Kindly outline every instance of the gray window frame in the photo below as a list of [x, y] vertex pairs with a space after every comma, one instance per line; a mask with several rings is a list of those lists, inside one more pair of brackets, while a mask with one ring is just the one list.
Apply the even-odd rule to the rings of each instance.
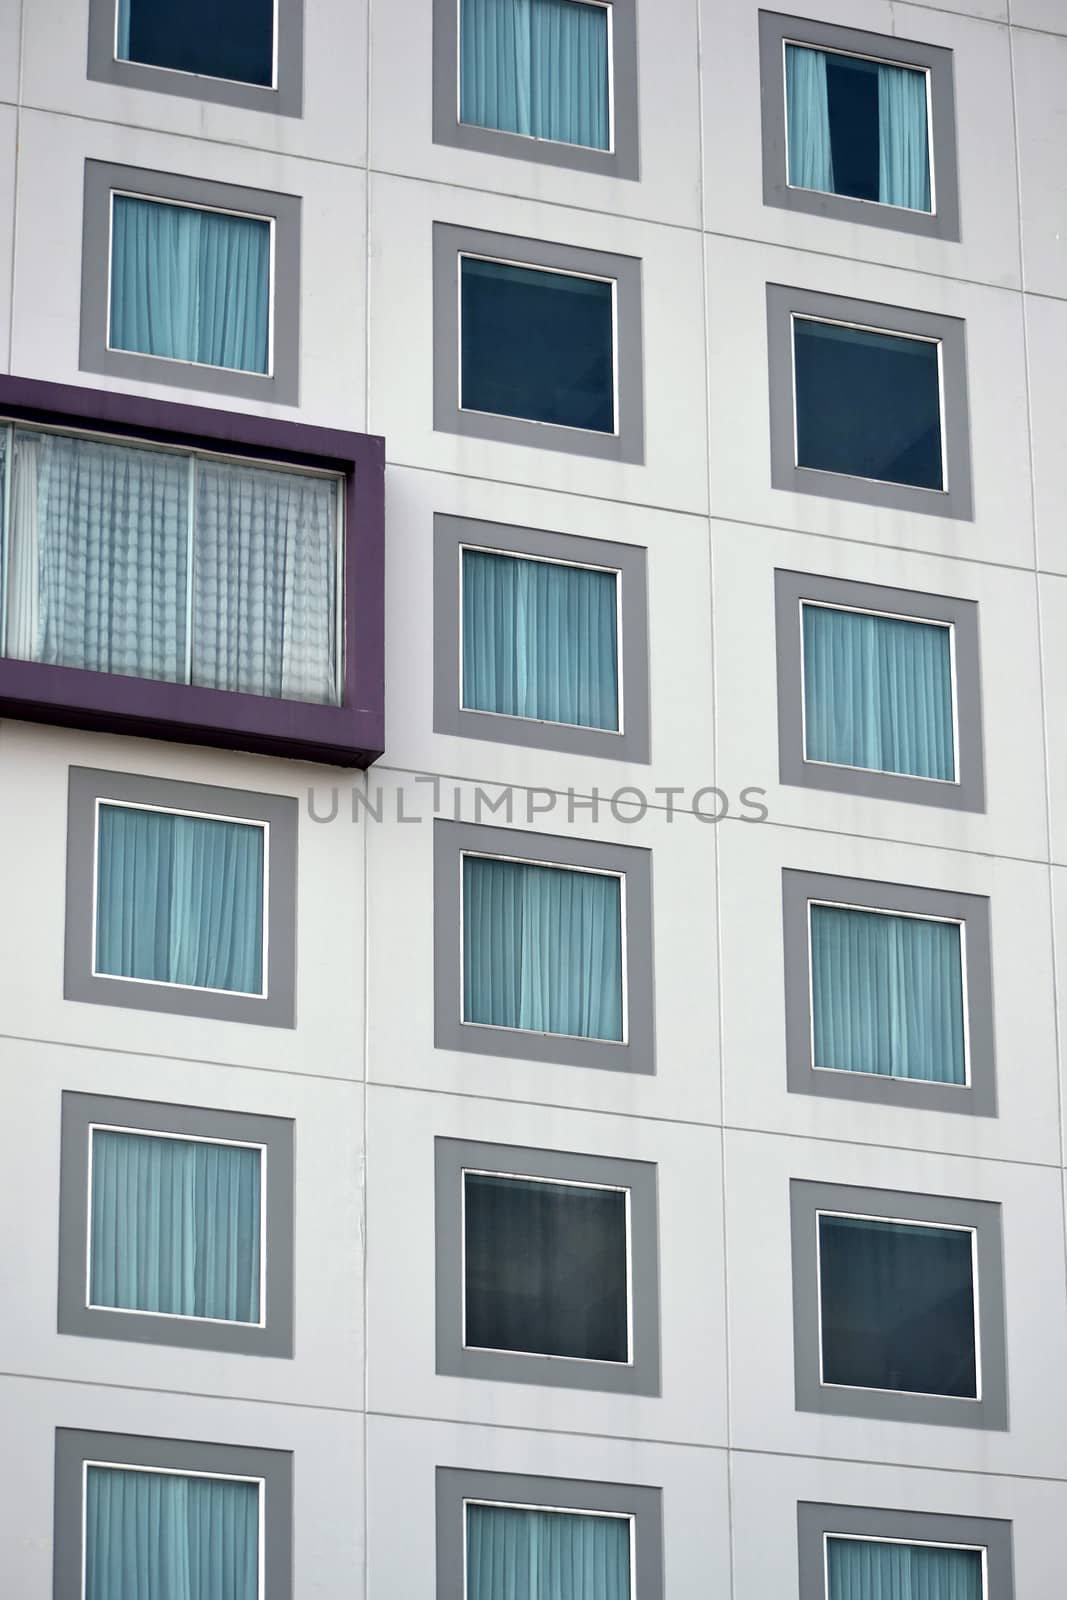
[[[976, 812], [986, 811], [978, 604], [974, 601], [776, 568], [775, 581], [779, 770], [781, 783], [866, 797]], [[804, 695], [801, 608], [805, 602], [943, 624], [953, 629], [955, 665], [956, 782], [949, 782], [908, 775], [808, 761], [804, 745]]]
[[[764, 205], [955, 242], [960, 239], [953, 60], [952, 49], [794, 16], [759, 11], [759, 29]], [[792, 187], [788, 184], [784, 65], [784, 46], [786, 41], [848, 55], [874, 57], [890, 63], [924, 70], [928, 74], [933, 192], [937, 211], [926, 213], [857, 198]]]
[[[436, 431], [608, 460], [641, 464], [644, 460], [644, 424], [642, 320], [642, 262], [637, 258], [569, 245], [437, 222], [433, 223], [434, 386], [434, 427]], [[537, 269], [611, 281], [614, 286], [614, 322], [616, 430], [613, 434], [461, 408], [460, 403], [460, 256], [471, 256]]]
[[918, 1511], [801, 1501], [797, 1504], [799, 1577], [799, 1600], [828, 1600], [824, 1554], [825, 1539], [836, 1535], [873, 1541], [961, 1546], [984, 1550], [984, 1600], [1013, 1600], [1012, 1524], [1009, 1520]]
[[[434, 820], [434, 1047], [521, 1060], [648, 1074], [655, 1073], [654, 984], [651, 851], [641, 847], [618, 845], [438, 818]], [[462, 1018], [462, 858], [466, 853], [619, 875], [624, 879], [623, 914], [624, 1039], [616, 1042], [464, 1022]]]
[[[296, 798], [90, 768], [70, 767], [68, 790], [64, 999], [163, 1013], [290, 1028], [295, 1027], [296, 905], [298, 806]], [[208, 814], [268, 825], [267, 888], [264, 924], [267, 936], [266, 994], [255, 996], [128, 979], [93, 973], [97, 801], [146, 805], [165, 810]]]
[[[58, 1332], [63, 1334], [281, 1358], [293, 1357], [293, 1125], [292, 1119], [67, 1091], [62, 1094], [58, 1308]], [[90, 1306], [88, 1296], [90, 1191], [89, 1184], [91, 1127], [102, 1125], [140, 1133], [263, 1146], [265, 1157], [262, 1194], [261, 1273], [264, 1320], [262, 1325]]]
[[433, 139], [437, 144], [624, 180], [640, 179], [638, 116], [638, 61], [635, 0], [598, 0], [609, 13], [610, 45], [610, 92], [613, 127], [612, 149], [600, 150], [461, 122], [459, 116], [459, 0], [433, 0]]
[[[79, 358], [79, 369], [149, 384], [157, 384], [293, 406], [299, 401], [300, 330], [301, 198], [295, 196], [96, 160], [85, 159]], [[259, 374], [109, 348], [112, 193], [130, 193], [140, 198], [265, 218], [272, 222], [271, 300], [272, 356], [270, 373]]]
[[129, 88], [168, 94], [280, 116], [299, 118], [303, 112], [303, 62], [304, 0], [275, 0], [275, 85], [271, 87], [121, 60], [115, 54], [117, 0], [89, 0], [89, 20], [87, 76], [92, 80]]
[[269, 1448], [62, 1428], [56, 1428], [53, 1557], [53, 1600], [83, 1600], [85, 1510], [83, 1489], [84, 1463], [210, 1476], [228, 1476], [262, 1481], [260, 1600], [292, 1600], [293, 1500], [293, 1453]]
[[[981, 1116], [997, 1115], [989, 899], [983, 896], [783, 868], [783, 918], [787, 1080], [789, 1092], [868, 1103]], [[809, 905], [812, 901], [958, 922], [963, 930], [961, 954], [969, 1083], [963, 1086], [905, 1078], [893, 1078], [844, 1069], [816, 1068], [812, 1060]]]
[[[660, 1392], [660, 1360], [657, 1169], [654, 1163], [611, 1157], [435, 1137], [435, 1245], [436, 1371], [439, 1375], [656, 1397]], [[625, 1364], [558, 1356], [470, 1348], [463, 1343], [463, 1171], [472, 1169], [519, 1177], [621, 1188], [629, 1192], [629, 1219], [631, 1333], [630, 1362]]]
[[[973, 508], [965, 324], [960, 318], [768, 282], [767, 295], [771, 480], [774, 489], [965, 521], [973, 520]], [[797, 465], [793, 317], [824, 322], [852, 324], [860, 329], [939, 343], [939, 379], [945, 488], [937, 490]]]
[[[434, 732], [638, 764], [650, 761], [647, 587], [647, 553], [644, 547], [435, 513], [434, 522]], [[462, 550], [467, 547], [540, 560], [615, 571], [618, 588], [618, 660], [623, 730], [619, 732], [467, 709], [460, 704], [462, 689]]]
[[[995, 1202], [794, 1179], [790, 1180], [795, 1396], [796, 1410], [821, 1414], [1000, 1431], [1008, 1430], [1008, 1406], [1001, 1206]], [[973, 1285], [976, 1321], [979, 1399], [823, 1384], [821, 1376], [820, 1298], [817, 1214], [823, 1210], [871, 1220], [889, 1219], [974, 1230], [976, 1269]]]
[[630, 1600], [664, 1600], [663, 1562], [662, 1491], [660, 1487], [437, 1466], [436, 1471], [436, 1538], [437, 1560], [436, 1600], [467, 1600], [465, 1581], [465, 1507], [468, 1502], [493, 1503], [522, 1508], [596, 1513], [629, 1517], [632, 1528]]

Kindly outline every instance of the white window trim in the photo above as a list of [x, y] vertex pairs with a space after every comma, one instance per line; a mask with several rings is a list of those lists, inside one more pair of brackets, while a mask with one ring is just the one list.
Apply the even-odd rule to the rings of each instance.
[[[534, 556], [524, 552], [461, 542], [459, 546], [458, 595], [457, 603], [459, 616], [458, 705], [463, 712], [479, 716], [501, 716], [542, 726], [576, 728], [583, 732], [594, 732], [620, 737], [625, 733], [623, 620], [622, 611], [622, 569], [549, 557]], [[611, 575], [615, 581], [617, 703], [617, 728], [568, 723], [554, 719], [529, 717], [519, 713], [500, 713], [467, 706], [463, 699], [465, 624], [464, 590], [463, 575], [465, 555], [469, 552], [476, 555], [486, 554], [543, 565], [567, 567], [577, 570]], [[576, 0], [576, 3], [591, 3], [591, 0]]]
[[518, 1173], [465, 1166], [460, 1169], [460, 1275], [461, 1347], [466, 1350], [496, 1352], [499, 1347], [472, 1345], [467, 1342], [466, 1176], [486, 1177], [515, 1182], [546, 1184], [564, 1188], [591, 1189], [606, 1193], [623, 1194], [626, 1255], [626, 1338], [627, 1358], [625, 1362], [582, 1356], [572, 1356], [541, 1352], [506, 1350], [506, 1354], [556, 1362], [581, 1362], [589, 1365], [616, 1368], [632, 1368], [634, 1363], [633, 1264], [631, 1213], [632, 1197], [630, 1187], [570, 1179], [542, 1177], [534, 1173]]
[[[560, 1038], [623, 1046], [629, 1043], [629, 1000], [626, 883], [626, 873], [605, 868], [579, 866], [546, 860], [462, 848], [459, 852], [459, 932], [460, 948], [458, 1005], [460, 1019], [463, 1027], [495, 1029], [514, 1034], [527, 1034], [537, 1037]], [[619, 911], [620, 939], [622, 1032], [620, 1039], [607, 1038], [597, 1035], [575, 1035], [547, 1030], [525, 1029], [510, 1025], [469, 1021], [464, 1015], [465, 968], [463, 959], [465, 924], [464, 861], [469, 858], [511, 863], [521, 866], [543, 867], [555, 870], [617, 879], [620, 886]]]
[[636, 1600], [636, 1556], [637, 1518], [635, 1513], [607, 1511], [592, 1508], [545, 1505], [465, 1496], [462, 1501], [463, 1521], [462, 1553], [463, 1561], [463, 1600], [467, 1600], [469, 1592], [468, 1548], [469, 1544], [469, 1510], [473, 1507], [492, 1509], [505, 1509], [556, 1514], [566, 1516], [608, 1519], [628, 1523], [629, 1586], [626, 1600]]
[[[119, 0], [114, 0], [113, 60], [120, 65], [134, 65], [154, 71], [173, 73], [192, 82], [203, 81], [244, 85], [249, 84], [249, 80], [228, 78], [213, 74], [194, 73], [183, 69], [141, 61], [136, 58], [119, 55], [118, 43], [119, 19]], [[278, 64], [279, 30], [278, 0], [273, 0], [272, 13], [272, 77], [269, 85], [250, 85], [254, 87], [277, 91], [278, 86]]]
[[[909, 1395], [924, 1399], [950, 1399], [966, 1404], [976, 1404], [982, 1400], [983, 1377], [979, 1304], [979, 1286], [977, 1244], [977, 1226], [927, 1221], [842, 1211], [827, 1207], [817, 1207], [815, 1211], [816, 1237], [816, 1292], [819, 1383], [822, 1388], [877, 1393]], [[892, 1225], [907, 1228], [965, 1233], [970, 1235], [970, 1246], [973, 1326], [974, 1330], [976, 1395], [970, 1396], [945, 1396], [936, 1392], [887, 1389], [871, 1385], [848, 1385], [829, 1382], [824, 1378], [824, 1362], [821, 1227], [823, 1217]]]
[[[533, 426], [561, 430], [571, 434], [618, 438], [620, 430], [618, 280], [604, 275], [565, 268], [553, 267], [461, 249], [458, 253], [457, 286], [457, 409], [462, 414], [496, 417], [509, 414], [485, 411], [463, 405], [462, 397], [463, 383], [463, 263], [469, 259], [559, 277], [570, 277], [609, 285], [611, 290], [612, 353], [612, 391], [613, 425], [612, 430], [592, 429], [525, 416], [509, 419]], [[578, 0], [579, 4], [590, 0]]]
[[[268, 1148], [265, 1144], [243, 1141], [90, 1121], [87, 1125], [88, 1147], [87, 1174], [85, 1307], [90, 1310], [113, 1311], [122, 1315], [160, 1317], [175, 1321], [206, 1323], [261, 1329], [266, 1327], [267, 1240], [266, 1236]], [[256, 1321], [241, 1321], [229, 1318], [217, 1318], [120, 1306], [102, 1306], [91, 1299], [94, 1135], [97, 1131], [173, 1141], [188, 1144], [220, 1145], [229, 1148], [257, 1150], [260, 1156], [259, 1177], [260, 1196], [259, 1235], [259, 1315]]]
[[[99, 794], [94, 800], [92, 902], [92, 945], [90, 957], [90, 972], [92, 977], [100, 977], [119, 982], [202, 993], [243, 996], [258, 999], [269, 998], [269, 920], [270, 822], [246, 817], [235, 817], [114, 799]], [[97, 965], [98, 894], [100, 839], [100, 811], [103, 806], [124, 810], [142, 811], [200, 821], [220, 821], [259, 830], [263, 836], [263, 873], [261, 914], [263, 933], [261, 960], [262, 988], [257, 991], [221, 989], [206, 985], [194, 985], [153, 978], [137, 978], [126, 975], [100, 972]]]

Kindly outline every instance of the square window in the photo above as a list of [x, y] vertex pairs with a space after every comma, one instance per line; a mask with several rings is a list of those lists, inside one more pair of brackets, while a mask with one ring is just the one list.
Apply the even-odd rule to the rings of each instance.
[[435, 429], [616, 460], [639, 461], [643, 458], [643, 410], [641, 372], [640, 263], [630, 258], [438, 224], [434, 226], [435, 318]]
[[1012, 1600], [1012, 1524], [1008, 1521], [924, 1512], [803, 1502], [798, 1504], [799, 1600], [877, 1600], [885, 1594], [951, 1594], [959, 1600]]
[[988, 901], [984, 897], [791, 870], [783, 872], [783, 893], [788, 1081], [791, 1092], [981, 1115], [996, 1115]]
[[434, 141], [472, 150], [627, 179], [638, 179], [636, 26], [634, 0], [458, 0], [434, 0]]
[[993, 1429], [1006, 1428], [1007, 1411], [1003, 1289], [999, 1206], [994, 1204], [791, 1180], [797, 1409], [840, 1414]]
[[438, 1467], [436, 1472], [437, 1526], [437, 1594], [463, 1600], [496, 1600], [501, 1591], [523, 1595], [523, 1600], [555, 1600], [562, 1593], [575, 1600], [663, 1600], [662, 1491], [656, 1487]]
[[648, 761], [648, 703], [646, 553], [637, 547], [439, 515], [435, 516], [434, 618], [435, 638], [435, 731], [630, 761]]
[[299, 385], [300, 205], [299, 198], [87, 160], [84, 207], [80, 366], [86, 370], [296, 405]]
[[775, 574], [778, 664], [780, 774], [782, 782], [873, 797], [980, 811], [985, 808], [977, 610], [975, 602], [779, 570]]
[[435, 1042], [438, 1047], [517, 1058], [648, 1072], [653, 1070], [653, 1052], [650, 865], [646, 851], [439, 820], [435, 821]]
[[129, 1591], [133, 1573], [138, 1600], [162, 1600], [180, 1588], [185, 1600], [291, 1600], [292, 1526], [292, 1457], [288, 1452], [57, 1428], [53, 1600], [113, 1600]]
[[286, 1357], [292, 1356], [293, 1244], [293, 1124], [285, 1119], [64, 1092], [61, 1166], [59, 1331], [68, 1334]]
[[436, 1147], [437, 1315], [437, 1371], [451, 1375], [635, 1393], [659, 1393], [657, 1226], [655, 1168], [647, 1163], [438, 1138]]
[[964, 326], [958, 319], [771, 284], [767, 286], [772, 466], [774, 488], [968, 520], [972, 517]]
[[91, 79], [134, 88], [234, 106], [281, 116], [301, 116], [303, 93], [303, 0], [89, 0], [89, 41], [88, 74]]
[[69, 804], [66, 998], [292, 1027], [295, 935], [296, 801], [291, 799], [71, 768]]
[[760, 48], [763, 113], [764, 203], [769, 205], [950, 240], [959, 239], [952, 52], [946, 48], [760, 11]]

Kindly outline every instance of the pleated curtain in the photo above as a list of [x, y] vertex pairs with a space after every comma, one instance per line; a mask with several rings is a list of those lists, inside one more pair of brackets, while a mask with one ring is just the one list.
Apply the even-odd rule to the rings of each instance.
[[949, 781], [955, 778], [951, 644], [949, 628], [933, 624], [804, 604], [802, 608], [803, 624], [805, 730], [806, 757], [810, 760]]
[[116, 35], [116, 55], [118, 60], [130, 60], [130, 8], [131, 0], [117, 0]]
[[621, 884], [616, 876], [465, 855], [463, 862], [464, 1021], [550, 1033], [613, 1040], [622, 1039]]
[[89, 1465], [86, 1476], [84, 1600], [259, 1600], [259, 1489], [256, 1483]]
[[788, 181], [795, 187], [834, 193], [834, 182], [830, 132], [826, 55], [820, 51], [787, 44], [785, 48]]
[[961, 939], [959, 924], [825, 905], [811, 906], [811, 957], [814, 1066], [959, 1085], [965, 1083], [965, 1062]]
[[616, 574], [468, 549], [463, 552], [463, 705], [469, 709], [587, 727], [616, 730], [619, 722]]
[[599, 149], [610, 147], [607, 8], [584, 0], [460, 0], [460, 116], [463, 123]]
[[931, 208], [926, 73], [909, 68], [880, 64], [878, 69], [879, 151], [879, 198], [882, 203], [928, 212]]
[[[626, 1518], [472, 1504], [467, 1507], [467, 1600], [630, 1600], [630, 1523]], [[961, 1595], [946, 1600], [971, 1600]]]
[[96, 936], [96, 970], [103, 974], [252, 994], [263, 993], [264, 836], [261, 828], [241, 823], [102, 804], [99, 810]]
[[95, 1306], [248, 1323], [260, 1321], [260, 1246], [261, 1154], [258, 1149], [104, 1129], [93, 1129], [90, 1232], [90, 1302]]
[[110, 337], [111, 348], [261, 374], [268, 372], [271, 250], [270, 224], [266, 221], [116, 194], [113, 201]]
[[826, 1548], [828, 1587], [827, 1600], [983, 1600], [982, 1556], [978, 1549], [957, 1549], [829, 1537]]

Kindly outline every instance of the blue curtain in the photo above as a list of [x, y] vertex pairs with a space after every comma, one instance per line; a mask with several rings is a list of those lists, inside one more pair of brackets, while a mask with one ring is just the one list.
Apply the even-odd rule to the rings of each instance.
[[270, 284], [270, 224], [265, 220], [218, 213], [116, 194], [113, 203], [110, 347], [225, 368], [264, 373], [268, 370]]
[[85, 1520], [85, 1600], [257, 1600], [259, 1588], [259, 1488], [248, 1482], [91, 1466], [87, 1468]]
[[952, 674], [950, 629], [939, 625], [803, 604], [803, 630], [806, 757], [810, 760], [950, 781], [955, 777]]
[[788, 170], [789, 183], [796, 187], [832, 193], [834, 189], [827, 82], [826, 57], [822, 51], [787, 44], [785, 48]]
[[130, 60], [130, 0], [118, 0], [117, 11], [116, 55], [119, 60]]
[[460, 0], [460, 118], [465, 123], [534, 137], [602, 149], [610, 147], [607, 7], [579, 0]]
[[960, 1085], [966, 1081], [960, 927], [956, 924], [827, 905], [811, 906], [811, 951], [814, 1066]]
[[827, 1543], [828, 1600], [983, 1600], [982, 1556], [978, 1549], [953, 1549], [829, 1537]]
[[97, 1306], [250, 1323], [260, 1321], [260, 1242], [261, 1154], [258, 1149], [94, 1128], [92, 1135], [90, 1301]]
[[926, 73], [908, 68], [880, 64], [878, 70], [879, 152], [879, 198], [883, 203], [925, 211], [931, 208], [927, 114]]
[[467, 1506], [467, 1588], [465, 1600], [630, 1600], [630, 1540], [628, 1519], [623, 1518], [472, 1504]]
[[463, 909], [464, 1021], [583, 1037], [622, 1040], [621, 880], [614, 876], [465, 855], [463, 862]]
[[96, 970], [104, 974], [255, 994], [263, 991], [264, 836], [261, 827], [209, 818], [181, 816], [114, 805], [99, 806], [96, 930]]
[[467, 549], [463, 553], [463, 705], [470, 709], [588, 727], [618, 729], [617, 574]]

